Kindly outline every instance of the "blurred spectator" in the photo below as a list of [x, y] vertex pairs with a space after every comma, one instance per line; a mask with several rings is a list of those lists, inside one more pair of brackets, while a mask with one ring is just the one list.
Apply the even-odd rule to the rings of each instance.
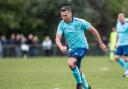
[[33, 37], [34, 37], [32, 33], [31, 32], [28, 36], [27, 41], [28, 46], [29, 44], [29, 56], [32, 56], [32, 43]]
[[6, 45], [7, 47], [8, 43], [7, 39], [5, 35], [2, 35], [1, 38], [2, 48], [1, 52], [2, 50], [2, 55], [3, 57], [6, 56], [7, 50], [6, 49]]
[[19, 34], [16, 35], [15, 43], [15, 47], [16, 57], [21, 57], [21, 53], [22, 55], [21, 50], [21, 35]]
[[8, 42], [6, 36], [2, 35], [1, 37], [1, 41], [3, 45], [3, 46], [8, 45]]
[[51, 55], [52, 46], [52, 42], [49, 36], [46, 36], [43, 42], [42, 41], [42, 45], [45, 55], [47, 56]]
[[15, 43], [15, 34], [11, 34], [11, 36], [9, 40], [9, 44], [12, 46], [13, 45], [14, 47]]
[[39, 40], [37, 36], [34, 36], [32, 42], [33, 46], [32, 47], [32, 56], [39, 56], [40, 54], [40, 50], [39, 49], [40, 45]]
[[29, 50], [29, 45], [27, 44], [27, 40], [25, 36], [23, 34], [21, 37], [21, 48], [22, 54], [25, 60], [28, 56]]
[[9, 48], [9, 54], [8, 52], [9, 55], [14, 57], [16, 55], [15, 46], [15, 34], [13, 32], [8, 40], [8, 48], [9, 46], [8, 50]]

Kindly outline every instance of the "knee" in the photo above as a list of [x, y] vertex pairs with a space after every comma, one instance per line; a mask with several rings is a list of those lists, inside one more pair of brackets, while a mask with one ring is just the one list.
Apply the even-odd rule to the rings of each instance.
[[71, 60], [68, 60], [67, 65], [68, 63], [69, 68], [72, 69], [75, 67], [75, 62]]
[[69, 61], [67, 62], [69, 63], [67, 63], [70, 69], [72, 69], [76, 66], [75, 65], [73, 62]]

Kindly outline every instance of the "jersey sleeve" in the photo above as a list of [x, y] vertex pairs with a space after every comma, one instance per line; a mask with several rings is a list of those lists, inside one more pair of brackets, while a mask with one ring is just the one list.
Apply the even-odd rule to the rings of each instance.
[[82, 28], [82, 29], [87, 30], [92, 26], [90, 23], [82, 19], [81, 21], [82, 25], [81, 24]]
[[57, 29], [57, 33], [55, 34], [63, 34], [63, 32], [62, 23], [60, 22]]

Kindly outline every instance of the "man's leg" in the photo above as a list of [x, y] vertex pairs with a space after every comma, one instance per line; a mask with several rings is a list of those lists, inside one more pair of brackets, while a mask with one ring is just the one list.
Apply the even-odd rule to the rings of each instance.
[[126, 56], [122, 57], [125, 59], [125, 70], [124, 77], [128, 77], [128, 57]]
[[126, 63], [125, 68], [125, 75], [124, 73], [125, 77], [128, 77], [128, 45], [126, 46], [124, 46], [123, 53], [124, 56], [123, 56], [125, 60]]
[[89, 86], [87, 81], [86, 78], [82, 72], [81, 75], [81, 76], [84, 89], [89, 89]]
[[77, 88], [75, 89], [82, 89], [82, 81], [80, 72], [78, 66], [76, 65], [77, 59], [72, 57], [68, 60], [69, 69], [70, 68], [71, 69], [75, 79], [77, 83]]
[[81, 64], [80, 66], [81, 62], [81, 60], [80, 60], [75, 64], [77, 65], [79, 69], [81, 74], [82, 84], [84, 88], [85, 89], [90, 89], [87, 81], [85, 76], [82, 72], [80, 68]]
[[118, 47], [117, 48], [115, 52], [115, 56], [114, 59], [124, 70], [126, 66], [126, 65], [124, 57], [121, 56], [124, 55], [125, 51], [124, 53], [124, 48], [121, 46], [120, 46]]
[[128, 58], [126, 61], [126, 66], [125, 69], [126, 67], [125, 73], [125, 77], [128, 77]]
[[124, 60], [124, 59], [117, 55], [115, 55], [115, 62], [116, 60], [118, 64], [124, 69], [125, 69], [126, 65], [125, 61]]

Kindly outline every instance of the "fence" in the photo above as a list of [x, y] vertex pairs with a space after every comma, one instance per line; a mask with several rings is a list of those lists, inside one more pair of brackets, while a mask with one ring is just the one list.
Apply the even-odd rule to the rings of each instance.
[[[32, 45], [30, 46], [30, 50], [26, 53], [23, 51], [22, 51], [20, 46], [9, 45], [5, 45], [4, 47], [3, 45], [3, 49], [2, 52], [0, 52], [1, 57], [21, 57], [25, 54], [28, 56], [32, 57], [37, 56], [47, 56], [45, 53], [45, 52], [41, 45], [40, 45], [37, 47], [36, 47]], [[90, 43], [90, 48], [87, 55], [105, 55], [96, 44], [97, 43]], [[60, 51], [55, 44], [54, 44], [48, 56], [63, 56], [65, 55], [61, 52]]]

